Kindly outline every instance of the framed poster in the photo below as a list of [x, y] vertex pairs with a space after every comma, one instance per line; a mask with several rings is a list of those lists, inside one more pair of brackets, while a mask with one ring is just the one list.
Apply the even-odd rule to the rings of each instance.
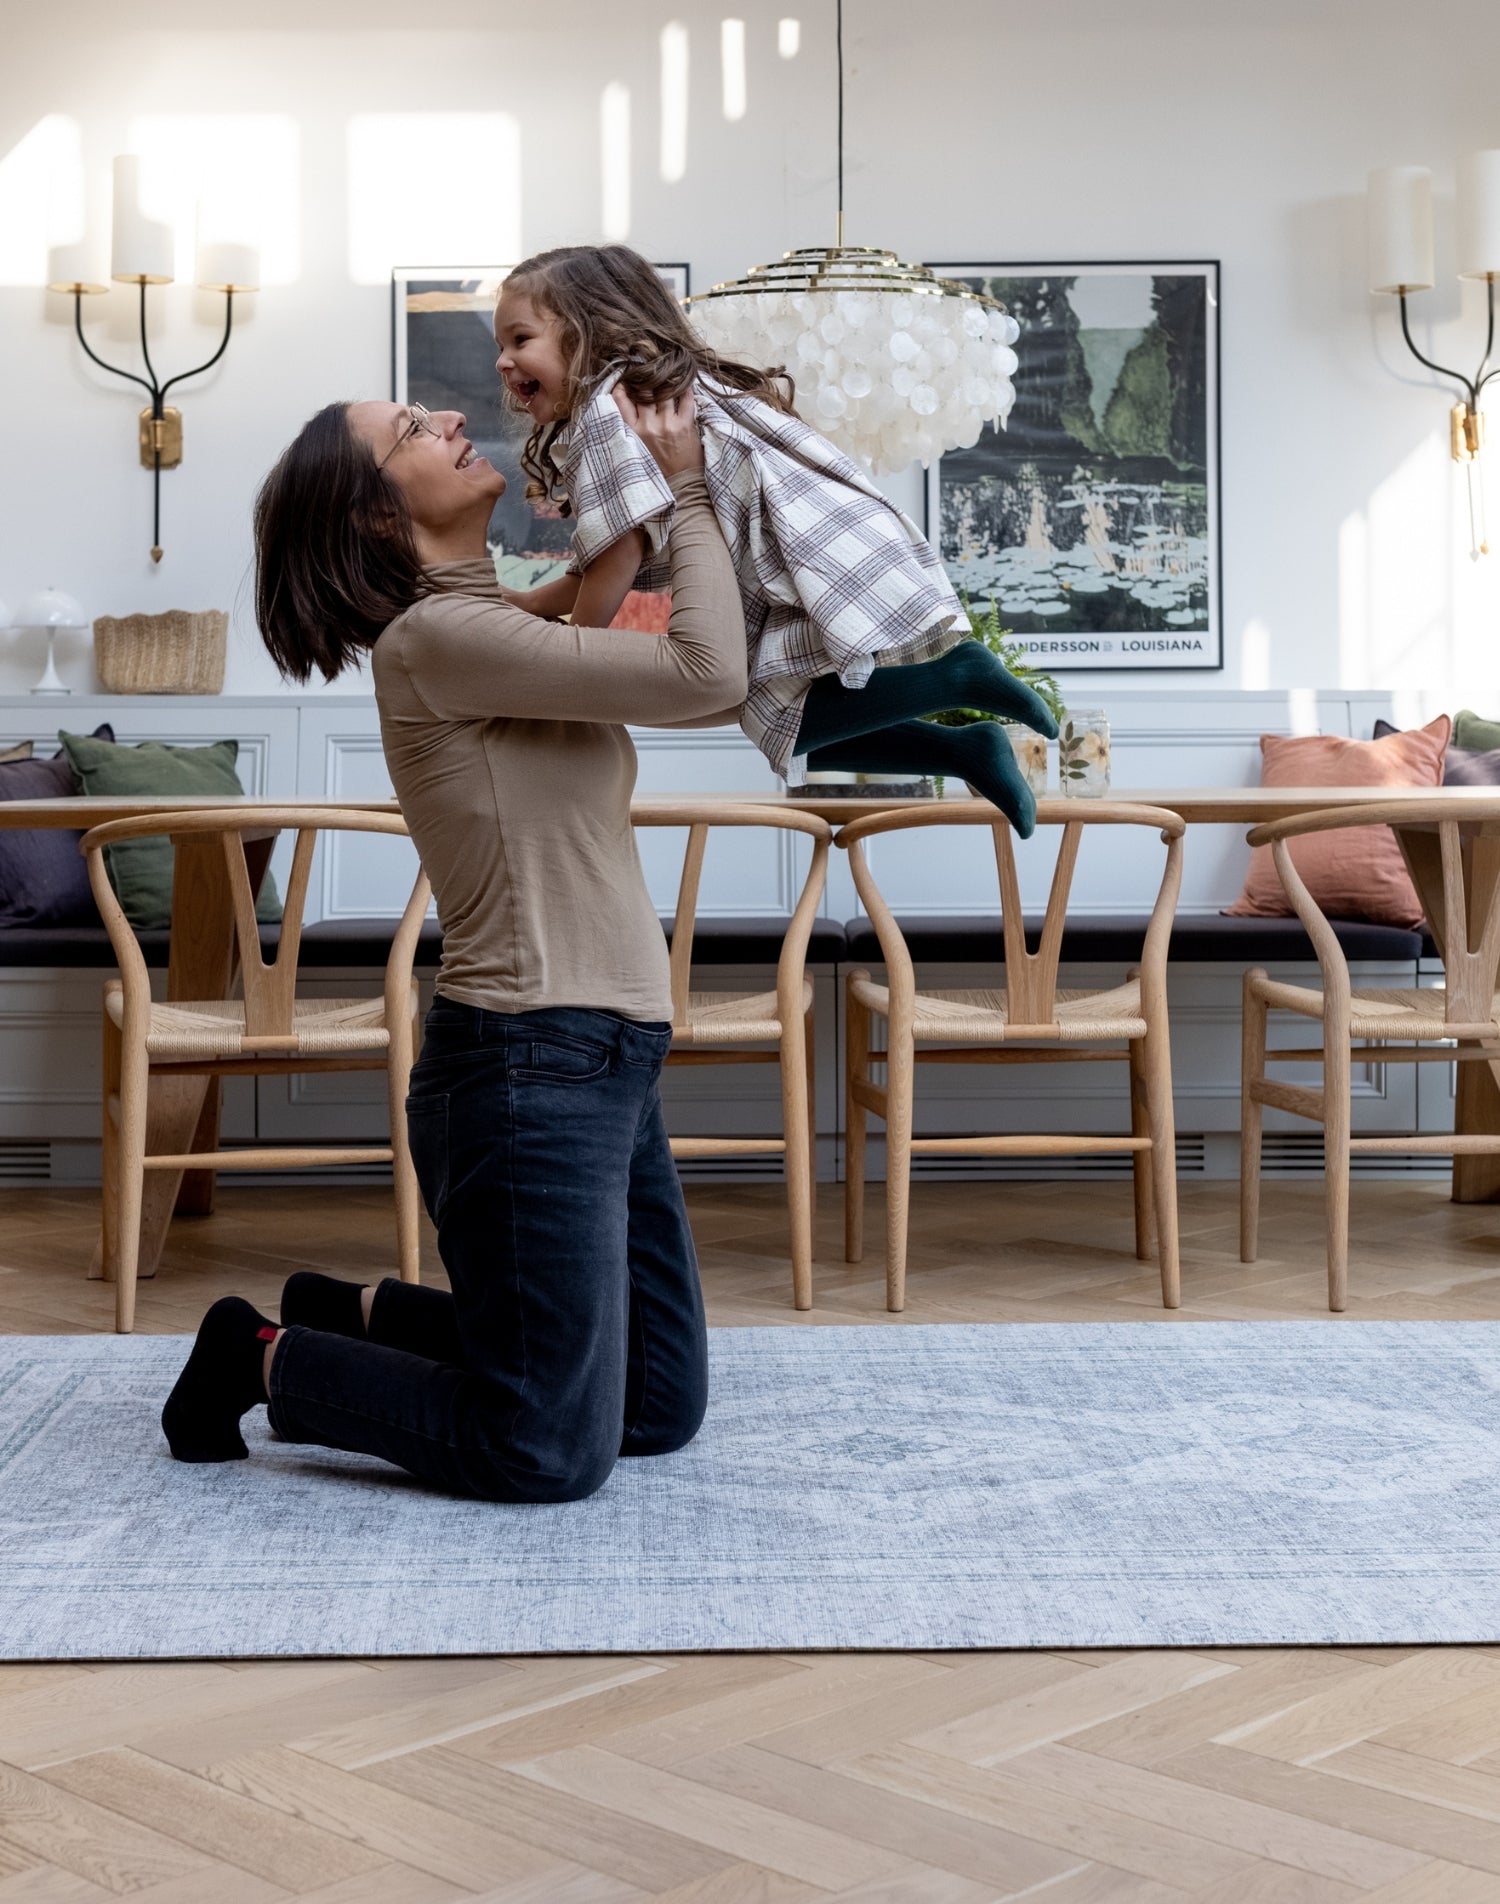
[[932, 269], [1002, 301], [1020, 325], [1014, 404], [1005, 430], [987, 424], [977, 445], [943, 455], [927, 472], [927, 530], [955, 586], [981, 607], [992, 599], [1029, 659], [1048, 669], [1217, 669], [1223, 665], [1220, 511], [1218, 263], [935, 264]]
[[[418, 400], [430, 410], [460, 409], [467, 418], [466, 431], [481, 454], [506, 476], [507, 487], [491, 519], [488, 538], [500, 582], [515, 589], [532, 589], [563, 571], [568, 558], [572, 525], [552, 506], [527, 501], [520, 457], [532, 420], [508, 410], [497, 371], [492, 319], [500, 287], [510, 266], [462, 267], [402, 267], [393, 271], [393, 397], [399, 404]], [[689, 266], [674, 264], [657, 267], [675, 296], [685, 297], [689, 289]]]

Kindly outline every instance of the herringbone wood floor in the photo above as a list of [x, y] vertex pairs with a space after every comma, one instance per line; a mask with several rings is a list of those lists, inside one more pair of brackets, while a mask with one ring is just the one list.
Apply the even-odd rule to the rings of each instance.
[[[1023, 1896], [1057, 1904], [1335, 1904], [1472, 1904], [1500, 1897], [1500, 1647], [1099, 1653], [750, 1655], [0, 1667], [0, 1904], [85, 1904], [127, 1894], [145, 1904], [427, 1904], [477, 1898], [520, 1904], [780, 1904], [833, 1897], [899, 1904], [974, 1904]], [[1265, 1255], [1254, 1271], [1237, 1264], [1232, 1186], [1184, 1189], [1184, 1311], [1163, 1317], [1151, 1272], [1133, 1262], [1128, 1186], [945, 1185], [917, 1188], [908, 1314], [884, 1317], [879, 1247], [857, 1272], [839, 1263], [836, 1193], [825, 1190], [815, 1314], [792, 1317], [778, 1193], [757, 1188], [690, 1193], [713, 1320], [719, 1324], [1138, 1319], [1190, 1327], [1194, 1318], [1324, 1317], [1317, 1185], [1268, 1185]], [[188, 1331], [209, 1299], [234, 1290], [272, 1309], [282, 1276], [301, 1264], [368, 1276], [390, 1260], [389, 1201], [379, 1191], [231, 1190], [213, 1218], [177, 1225], [161, 1276], [141, 1289], [140, 1328]], [[1500, 1317], [1500, 1208], [1454, 1206], [1432, 1185], [1355, 1186], [1350, 1317]], [[110, 1292], [82, 1280], [97, 1210], [90, 1193], [0, 1193], [0, 1331], [55, 1332], [108, 1327]]]

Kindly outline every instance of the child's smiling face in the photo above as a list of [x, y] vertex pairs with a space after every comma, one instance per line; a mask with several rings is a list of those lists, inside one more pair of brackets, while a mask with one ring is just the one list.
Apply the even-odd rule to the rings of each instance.
[[496, 367], [515, 403], [528, 412], [537, 423], [549, 423], [563, 413], [561, 406], [567, 378], [560, 319], [538, 308], [521, 288], [503, 287], [495, 312], [494, 333], [499, 352]]

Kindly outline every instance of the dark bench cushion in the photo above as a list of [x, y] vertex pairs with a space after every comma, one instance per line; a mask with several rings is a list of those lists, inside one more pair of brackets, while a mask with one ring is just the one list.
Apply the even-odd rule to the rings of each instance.
[[[1180, 915], [1174, 925], [1169, 956], [1175, 962], [1229, 962], [1242, 965], [1283, 961], [1314, 961], [1316, 953], [1297, 919]], [[899, 921], [914, 961], [931, 963], [1000, 962], [1000, 915], [936, 915]], [[1061, 958], [1070, 963], [1128, 963], [1140, 958], [1148, 921], [1146, 914], [1077, 916], [1065, 926]], [[1413, 961], [1421, 954], [1421, 934], [1361, 921], [1332, 921], [1335, 933], [1349, 960]], [[849, 921], [846, 963], [879, 963], [882, 956], [874, 929], [868, 918]], [[1041, 921], [1028, 921], [1028, 944], [1033, 951], [1039, 942]]]
[[[1177, 920], [1170, 948], [1173, 960], [1247, 964], [1313, 960], [1312, 947], [1298, 920], [1184, 915]], [[20, 966], [113, 969], [113, 960], [103, 927], [0, 928], [0, 968]], [[914, 958], [923, 962], [956, 963], [999, 959], [999, 916], [941, 915], [905, 921], [904, 929]], [[694, 937], [695, 964], [774, 964], [788, 923], [786, 918], [745, 917], [700, 919]], [[305, 928], [301, 962], [306, 969], [382, 965], [388, 954], [395, 923], [386, 919], [327, 921]], [[1079, 916], [1065, 928], [1062, 957], [1076, 963], [1128, 963], [1140, 957], [1147, 922], [1145, 914]], [[1334, 921], [1334, 930], [1349, 959], [1403, 961], [1436, 954], [1430, 940], [1419, 933], [1357, 921]], [[882, 955], [870, 921], [858, 917], [846, 926], [824, 918], [815, 922], [807, 951], [810, 964], [878, 963]], [[138, 934], [149, 966], [166, 967], [170, 934], [161, 928]], [[436, 921], [424, 922], [417, 958], [418, 966], [435, 967], [442, 948]], [[265, 927], [260, 935], [269, 957], [277, 944], [277, 928]], [[1027, 930], [1034, 948], [1041, 924], [1035, 920]]]
[[[693, 944], [694, 963], [727, 965], [764, 963], [775, 964], [791, 915], [776, 917], [700, 917], [695, 924]], [[842, 922], [821, 918], [814, 921], [805, 958], [809, 964], [833, 964], [846, 958], [846, 930]], [[670, 945], [673, 921], [665, 916], [661, 922]]]
[[[694, 934], [694, 962], [707, 965], [775, 964], [790, 918], [786, 916], [702, 917], [697, 921]], [[303, 965], [381, 964], [388, 953], [395, 922], [382, 919], [324, 921], [306, 928], [303, 937]], [[820, 919], [814, 922], [807, 953], [808, 963], [833, 964], [845, 956], [845, 928], [837, 921]], [[441, 954], [441, 932], [435, 920], [424, 921], [417, 959], [419, 966], [435, 966]], [[663, 918], [663, 928], [670, 943], [671, 919]]]

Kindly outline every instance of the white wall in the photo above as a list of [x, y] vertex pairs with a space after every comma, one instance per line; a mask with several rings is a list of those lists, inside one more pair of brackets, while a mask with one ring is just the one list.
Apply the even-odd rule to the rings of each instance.
[[[719, 98], [719, 11], [690, 0], [567, 0], [493, 31], [500, 10], [476, 0], [263, 0], [253, 7], [216, 0], [60, 0], [8, 8], [0, 80], [0, 353], [11, 420], [0, 468], [0, 600], [55, 582], [98, 612], [232, 605], [231, 692], [273, 686], [248, 610], [249, 506], [258, 480], [301, 419], [329, 398], [389, 390], [389, 263], [492, 261], [504, 251], [600, 237], [599, 95], [611, 81], [629, 87], [633, 130], [630, 240], [652, 256], [689, 259], [698, 287], [832, 231], [832, 0], [740, 4], [751, 49], [746, 117], [726, 124]], [[1447, 458], [1447, 400], [1400, 346], [1391, 303], [1364, 291], [1362, 192], [1367, 167], [1404, 160], [1433, 166], [1438, 206], [1439, 287], [1417, 303], [1417, 337], [1429, 354], [1472, 368], [1481, 347], [1481, 289], [1452, 278], [1452, 168], [1458, 153], [1500, 143], [1500, 14], [1489, 0], [1261, 0], [1250, 10], [1215, 0], [926, 0], [848, 0], [848, 236], [920, 259], [1220, 258], [1222, 262], [1226, 675], [1160, 677], [1163, 686], [1396, 688], [1408, 709], [1500, 702], [1500, 554], [1470, 565], [1460, 475]], [[70, 334], [71, 302], [42, 292], [42, 245], [71, 238], [70, 139], [81, 153], [92, 228], [103, 233], [109, 160], [153, 117], [194, 114], [177, 180], [228, 151], [272, 218], [283, 259], [217, 371], [182, 392], [187, 460], [163, 479], [165, 562], [150, 565], [150, 480], [134, 458], [136, 393], [86, 366]], [[658, 177], [658, 33], [673, 18], [690, 28], [692, 88], [687, 176], [670, 185]], [[157, 358], [169, 370], [199, 360], [215, 343], [213, 304], [178, 286], [158, 299]], [[416, 154], [402, 193], [349, 159], [361, 114], [429, 114], [406, 125]], [[119, 359], [129, 348], [129, 292], [85, 305], [99, 347]], [[0, 690], [28, 685], [39, 654], [0, 636]], [[802, 15], [801, 54], [777, 58], [776, 16]], [[519, 178], [496, 161], [509, 129], [474, 114], [510, 115], [521, 154]], [[62, 661], [77, 686], [91, 680], [86, 646]]]

